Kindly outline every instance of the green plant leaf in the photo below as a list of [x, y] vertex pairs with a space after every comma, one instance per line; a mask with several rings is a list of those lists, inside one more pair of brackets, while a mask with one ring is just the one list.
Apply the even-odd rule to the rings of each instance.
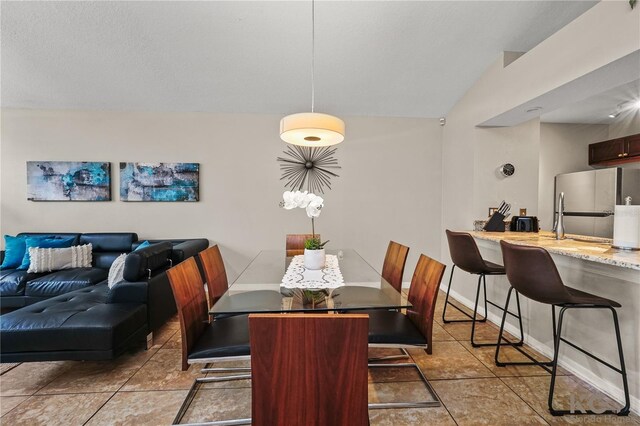
[[634, 8], [637, 0], [629, 0], [629, 4], [630, 4], [632, 10]]

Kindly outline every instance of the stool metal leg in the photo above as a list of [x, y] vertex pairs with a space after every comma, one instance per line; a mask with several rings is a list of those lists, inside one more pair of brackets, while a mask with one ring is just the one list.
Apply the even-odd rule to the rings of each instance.
[[[630, 400], [624, 359], [617, 313], [613, 307], [609, 306], [585, 305], [562, 306], [559, 315], [557, 333], [555, 337], [555, 349], [548, 401], [549, 412], [554, 416], [561, 416], [567, 414], [577, 415], [586, 414], [615, 414], [619, 416], [628, 416], [630, 409]], [[583, 410], [579, 411], [571, 410], [557, 410], [553, 408], [553, 397], [554, 393], [560, 342], [566, 343], [588, 356], [622, 375], [625, 398], [625, 406], [618, 411], [610, 410], [605, 410], [596, 412], [591, 410]], [[561, 334], [562, 330], [562, 324], [565, 311], [571, 308], [576, 308], [609, 309], [612, 313], [620, 361], [620, 368], [617, 368], [612, 365], [579, 347], [573, 343], [563, 338]]]
[[[448, 324], [446, 323], [468, 322], [472, 322], [475, 318], [473, 317], [456, 305], [449, 301], [449, 295], [452, 283], [453, 276], [456, 265], [453, 265], [451, 272], [443, 309], [442, 317], [443, 323]], [[466, 319], [448, 320], [446, 318], [446, 311], [448, 305], [449, 305], [456, 309], [469, 318], [470, 319]], [[486, 322], [486, 316], [476, 321], [482, 322]], [[486, 303], [486, 287], [485, 290], [485, 315], [487, 306]], [[478, 297], [476, 297], [476, 306], [478, 302]]]
[[[520, 331], [520, 338], [518, 342], [509, 342], [506, 338], [504, 339], [506, 343], [502, 343], [502, 339], [500, 337], [497, 343], [475, 343], [474, 339], [475, 329], [475, 323], [472, 324], [471, 339], [472, 347], [484, 347], [500, 345], [521, 346], [524, 344], [524, 336], [519, 298], [518, 294], [516, 291], [517, 316], [508, 310], [512, 286], [508, 293], [505, 307], [503, 308], [490, 301], [489, 302], [491, 305], [503, 311], [503, 324], [507, 314], [511, 315], [518, 319]], [[483, 273], [482, 277], [485, 290], [485, 316], [488, 311], [486, 305], [487, 301], [486, 294], [486, 277]], [[502, 337], [502, 329], [500, 335]], [[477, 302], [476, 307], [477, 309]]]
[[[551, 373], [551, 371], [548, 367], [552, 365], [552, 362], [543, 362], [537, 360], [520, 348], [523, 342], [524, 337], [521, 319], [521, 315], [518, 292], [516, 291], [516, 298], [518, 309], [518, 316], [520, 319], [520, 324], [521, 338], [519, 342], [515, 343], [510, 342], [505, 338], [503, 337], [504, 327], [506, 321], [506, 317], [508, 313], [508, 308], [512, 292], [516, 289], [512, 288], [511, 286], [507, 294], [505, 307], [502, 318], [499, 332], [498, 341], [496, 345], [495, 360], [495, 365], [502, 367], [509, 365], [532, 365], [539, 366], [547, 371]], [[499, 361], [500, 347], [504, 345], [510, 346], [519, 351], [523, 355], [531, 361], [507, 362], [503, 362]], [[503, 339], [506, 343], [501, 343]]]

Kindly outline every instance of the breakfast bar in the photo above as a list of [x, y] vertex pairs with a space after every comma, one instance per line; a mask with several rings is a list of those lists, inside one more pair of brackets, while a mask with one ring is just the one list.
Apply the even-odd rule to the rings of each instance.
[[[492, 262], [503, 264], [499, 241], [504, 240], [513, 244], [541, 247], [550, 252], [565, 285], [619, 302], [623, 306], [618, 311], [632, 404], [636, 406], [640, 400], [640, 290], [640, 251], [629, 251], [612, 248], [610, 239], [567, 234], [565, 239], [557, 240], [552, 232], [529, 233], [523, 232], [495, 232], [471, 231], [484, 258]], [[577, 310], [569, 313], [563, 333], [566, 337], [580, 346], [588, 349], [615, 366], [619, 364], [613, 324], [610, 312], [603, 310], [588, 313]], [[613, 396], [619, 401], [624, 400], [620, 376], [567, 345], [562, 345], [560, 350], [562, 366], [567, 370]], [[548, 357], [553, 356], [553, 345], [551, 313], [548, 306], [521, 297], [525, 342]], [[488, 299], [505, 301], [509, 285], [506, 276], [491, 277], [495, 284], [488, 287]], [[509, 318], [505, 329], [512, 334], [519, 335], [514, 319]], [[491, 309], [487, 317], [493, 322], [499, 324], [501, 313]], [[596, 401], [575, 401], [585, 408], [596, 405]], [[472, 307], [472, 298], [462, 293], [462, 302]]]

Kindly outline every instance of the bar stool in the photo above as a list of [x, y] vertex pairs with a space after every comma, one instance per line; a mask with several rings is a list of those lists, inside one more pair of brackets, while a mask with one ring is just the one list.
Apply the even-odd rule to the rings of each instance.
[[[508, 310], [508, 301], [504, 308], [487, 299], [486, 284], [486, 275], [505, 275], [505, 270], [503, 266], [484, 260], [481, 255], [473, 237], [469, 233], [446, 230], [451, 257], [454, 265], [451, 272], [442, 315], [442, 319], [444, 323], [466, 322], [472, 322], [471, 337], [471, 343], [473, 347], [494, 346], [497, 344], [491, 343], [476, 343], [474, 340], [476, 322], [486, 322], [486, 317], [488, 310], [487, 303], [502, 311], [511, 315], [519, 320], [520, 334], [520, 340], [514, 344], [518, 346], [523, 344], [524, 337], [521, 315], [519, 299], [516, 293], [517, 311], [517, 315]], [[457, 267], [471, 274], [478, 275], [478, 280], [473, 317], [454, 304], [449, 301], [449, 297], [454, 271]], [[450, 305], [471, 319], [449, 320], [445, 318], [447, 305]], [[485, 316], [481, 319], [477, 319], [477, 311], [480, 294], [481, 284], [484, 292], [484, 308]]]
[[[551, 379], [548, 401], [549, 410], [552, 415], [559, 416], [566, 414], [616, 414], [620, 416], [629, 415], [630, 405], [629, 393], [618, 319], [615, 308], [621, 308], [620, 304], [614, 301], [565, 286], [549, 253], [543, 248], [527, 246], [520, 246], [501, 241], [501, 245], [506, 272], [511, 287], [507, 296], [507, 304], [513, 290], [537, 302], [551, 305], [552, 311], [554, 346], [554, 357], [552, 362]], [[560, 410], [553, 409], [553, 396], [556, 377], [559, 348], [561, 341], [567, 344], [586, 355], [622, 375], [625, 398], [625, 406], [619, 411], [608, 410], [603, 412]], [[564, 313], [569, 309], [609, 309], [613, 316], [620, 363], [619, 369], [562, 337], [562, 328]], [[499, 363], [500, 344], [496, 349], [495, 359], [497, 366], [508, 365], [519, 363]], [[503, 315], [498, 342], [501, 342], [506, 315]], [[555, 308], [560, 307], [557, 330]]]

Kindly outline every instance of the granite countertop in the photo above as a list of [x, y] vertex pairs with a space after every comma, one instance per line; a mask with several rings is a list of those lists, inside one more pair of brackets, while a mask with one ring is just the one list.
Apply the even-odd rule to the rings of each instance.
[[612, 239], [566, 234], [565, 240], [555, 240], [555, 233], [543, 231], [536, 233], [512, 232], [497, 232], [469, 231], [474, 238], [496, 242], [503, 240], [514, 244], [541, 247], [552, 253], [620, 267], [640, 270], [640, 251], [632, 251], [615, 249], [611, 247]]

